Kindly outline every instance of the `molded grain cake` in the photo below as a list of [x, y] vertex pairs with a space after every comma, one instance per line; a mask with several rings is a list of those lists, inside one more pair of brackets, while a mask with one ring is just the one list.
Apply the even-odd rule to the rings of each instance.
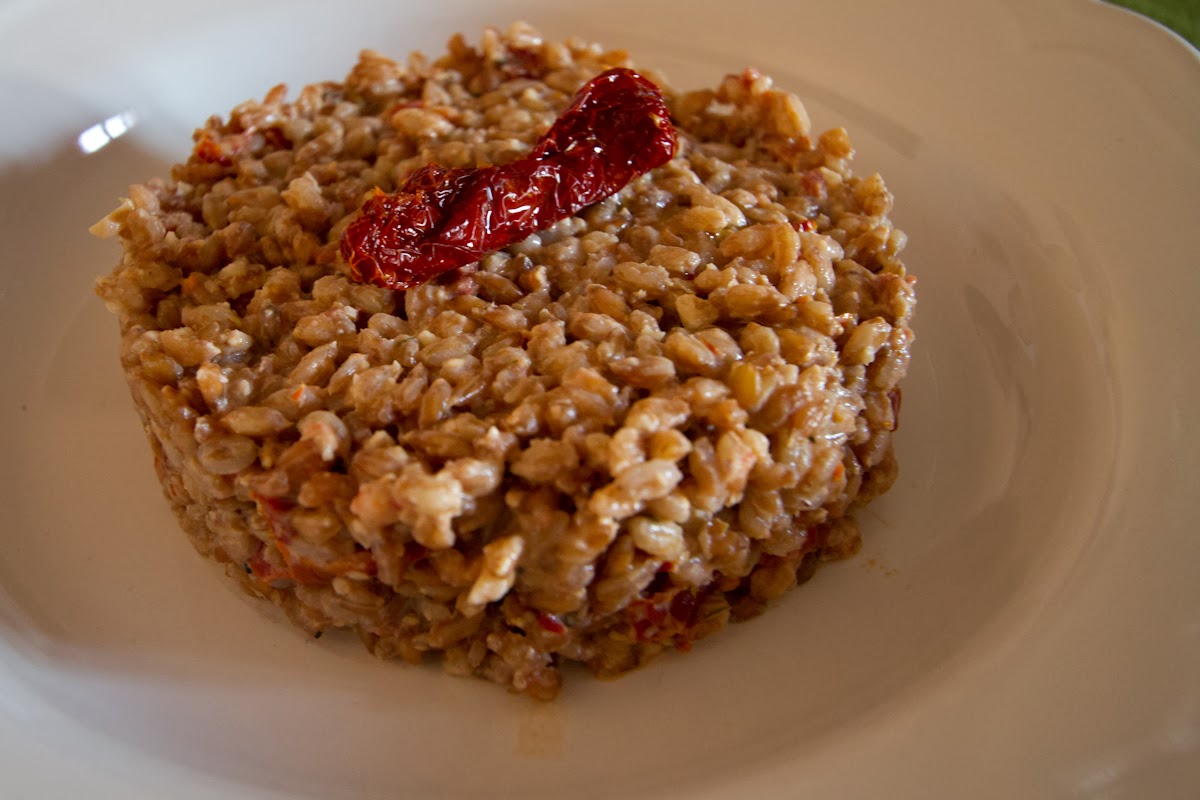
[[[375, 653], [416, 662], [434, 652], [451, 673], [477, 675], [542, 699], [558, 693], [561, 663], [580, 660], [602, 676], [627, 672], [668, 647], [683, 650], [731, 620], [754, 616], [827, 559], [850, 556], [860, 545], [851, 510], [889, 488], [897, 471], [891, 443], [912, 340], [913, 282], [899, 256], [906, 239], [888, 220], [893, 200], [879, 175], [854, 176], [848, 136], [838, 128], [814, 138], [801, 102], [752, 69], [727, 78], [714, 89], [679, 94], [651, 69], [637, 75], [660, 89], [677, 140], [659, 163], [562, 217], [401, 290], [360, 282], [340, 248], [345, 232], [378, 190], [413, 197], [412, 177], [429, 166], [484, 186], [489, 169], [529, 159], [583, 86], [610, 68], [639, 69], [626, 54], [573, 40], [556, 43], [519, 24], [503, 34], [488, 30], [477, 48], [456, 36], [436, 62], [414, 55], [404, 65], [366, 51], [344, 82], [307, 86], [291, 101], [282, 86], [199, 129], [192, 154], [170, 177], [130, 188], [129, 199], [92, 230], [120, 240], [124, 256], [97, 291], [121, 321], [121, 360], [167, 499], [197, 549], [311, 633], [353, 628]], [[620, 136], [596, 116], [598, 147]]]

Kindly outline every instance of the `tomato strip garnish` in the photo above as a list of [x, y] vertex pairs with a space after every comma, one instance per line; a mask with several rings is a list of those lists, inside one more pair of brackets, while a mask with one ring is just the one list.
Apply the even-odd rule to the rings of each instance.
[[359, 550], [323, 563], [315, 563], [294, 553], [290, 544], [298, 535], [288, 520], [287, 514], [295, 505], [287, 499], [266, 497], [257, 493], [251, 493], [267, 523], [272, 542], [281, 555], [287, 571], [273, 569], [260, 552], [246, 564], [251, 573], [265, 583], [283, 579], [290, 579], [301, 585], [314, 586], [324, 585], [335, 577], [349, 573], [376, 574], [377, 566], [371, 552], [364, 550]]
[[656, 85], [630, 69], [618, 68], [605, 71], [584, 86], [567, 109], [527, 156], [501, 166], [449, 169], [433, 163], [414, 173], [396, 193], [388, 195], [377, 188], [341, 237], [341, 253], [355, 280], [397, 290], [411, 289], [443, 273], [476, 262], [486, 254], [518, 242], [541, 229], [621, 190], [632, 178], [669, 161], [675, 154], [678, 140], [663, 98]]

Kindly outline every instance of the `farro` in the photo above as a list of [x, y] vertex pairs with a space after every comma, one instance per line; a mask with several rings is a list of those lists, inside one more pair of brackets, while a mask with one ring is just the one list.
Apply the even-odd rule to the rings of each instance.
[[755, 613], [811, 574], [818, 560], [849, 556], [860, 546], [850, 510], [889, 488], [897, 471], [891, 443], [912, 340], [913, 282], [899, 256], [907, 240], [888, 220], [894, 200], [879, 175], [854, 176], [849, 135], [839, 127], [814, 138], [803, 104], [756, 70], [728, 76], [716, 89], [679, 93], [662, 84], [681, 142], [677, 156], [605, 199], [459, 272], [400, 294], [352, 282], [336, 245], [351, 216], [376, 187], [389, 192], [426, 163], [463, 167], [507, 161], [525, 154], [583, 83], [611, 66], [632, 66], [624, 54], [577, 41], [548, 42], [526, 25], [488, 32], [478, 48], [455, 36], [443, 58], [402, 63], [365, 51], [345, 81], [306, 86], [291, 103], [283, 86], [196, 131], [197, 151], [166, 178], [140, 185], [92, 232], [121, 238], [124, 258], [96, 289], [121, 322], [123, 367], [153, 449], [167, 499], [199, 552], [224, 563], [249, 592], [273, 601], [309, 633], [351, 627], [379, 654], [415, 661], [439, 651], [449, 672], [479, 675], [545, 700], [558, 692], [561, 661], [582, 661], [603, 676], [619, 673]]

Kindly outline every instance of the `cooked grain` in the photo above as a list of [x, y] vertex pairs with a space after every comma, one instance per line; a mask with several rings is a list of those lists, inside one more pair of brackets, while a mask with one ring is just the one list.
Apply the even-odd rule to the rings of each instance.
[[519, 24], [503, 34], [488, 30], [477, 48], [457, 37], [435, 63], [414, 55], [405, 65], [366, 51], [345, 82], [308, 85], [290, 103], [282, 86], [207, 123], [196, 135], [206, 153], [139, 187], [94, 232], [119, 236], [125, 255], [97, 290], [121, 321], [123, 367], [153, 448], [167, 498], [197, 548], [310, 632], [354, 628], [377, 654], [415, 661], [435, 650], [455, 674], [477, 674], [543, 699], [557, 693], [563, 660], [584, 661], [600, 674], [617, 674], [756, 612], [810, 574], [818, 559], [845, 557], [860, 546], [850, 509], [889, 488], [896, 470], [891, 444], [912, 337], [913, 283], [899, 257], [906, 238], [888, 220], [893, 200], [880, 176], [855, 177], [849, 136], [837, 128], [814, 140], [802, 103], [754, 70], [730, 76], [713, 89], [677, 94], [659, 76], [682, 139], [678, 156], [613, 196], [480, 261], [478, 267], [400, 294], [351, 282], [337, 242], [350, 217], [375, 187], [391, 190], [427, 162], [464, 166], [507, 161], [527, 151], [584, 82], [610, 66], [631, 66], [625, 54], [575, 40], [558, 44]]

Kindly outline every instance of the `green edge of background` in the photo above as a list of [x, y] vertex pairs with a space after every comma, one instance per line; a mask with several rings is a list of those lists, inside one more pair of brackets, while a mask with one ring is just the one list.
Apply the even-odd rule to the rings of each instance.
[[1110, 0], [1113, 4], [1122, 6], [1151, 18], [1171, 29], [1187, 40], [1195, 47], [1200, 48], [1200, 3], [1195, 0]]

